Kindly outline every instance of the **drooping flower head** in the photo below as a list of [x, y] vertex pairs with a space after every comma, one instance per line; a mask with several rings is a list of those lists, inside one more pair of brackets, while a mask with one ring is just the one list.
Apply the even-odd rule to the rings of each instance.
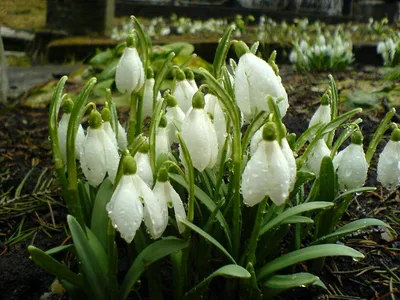
[[115, 133], [111, 125], [111, 115], [110, 110], [106, 107], [102, 110], [101, 114], [103, 122], [103, 128], [112, 142], [115, 146], [116, 147], [118, 147], [118, 143], [116, 138]]
[[289, 106], [287, 94], [281, 82], [281, 78], [274, 71], [270, 64], [251, 53], [246, 45], [242, 42], [235, 43], [235, 49], [240, 57], [238, 66], [236, 70], [234, 88], [236, 102], [243, 114], [246, 122], [250, 122], [258, 112], [262, 111], [269, 112], [267, 97], [268, 95], [272, 97], [277, 104], [279, 108], [281, 116], [284, 117]]
[[389, 141], [386, 145], [379, 157], [377, 169], [377, 180], [386, 188], [390, 190], [394, 189], [400, 185], [400, 129], [397, 128], [392, 131], [391, 137]]
[[116, 69], [116, 76], [115, 80], [117, 88], [121, 93], [131, 93], [134, 91], [139, 91], [142, 87], [144, 83], [145, 79], [143, 64], [135, 47], [135, 41], [133, 35], [129, 35], [126, 40], [126, 47], [124, 50]]
[[186, 114], [190, 108], [191, 108], [193, 95], [196, 91], [190, 84], [186, 78], [185, 74], [182, 70], [178, 69], [175, 74], [176, 81], [175, 83], [175, 87], [173, 93], [173, 94], [176, 98], [179, 106], [182, 110]]
[[[154, 85], [155, 84], [154, 73], [153, 69], [150, 67], [148, 67], [146, 73], [146, 79], [144, 84], [143, 101], [143, 109], [142, 113], [144, 117], [152, 117], [153, 107]], [[161, 98], [161, 94], [158, 90], [157, 96], [157, 100]]]
[[257, 149], [248, 162], [242, 175], [241, 191], [243, 196], [244, 203], [249, 206], [253, 206], [261, 202], [267, 195], [277, 205], [283, 204], [289, 195], [290, 183], [290, 169], [287, 161], [277, 141], [277, 131], [274, 122], [268, 122], [263, 129], [262, 136], [263, 140], [259, 144]]
[[[71, 112], [73, 107], [73, 103], [71, 98], [67, 96], [64, 101], [63, 106], [63, 114], [59, 123], [58, 132], [58, 136], [60, 151], [62, 158], [65, 164], [67, 161], [67, 134], [69, 121], [71, 116]], [[84, 130], [81, 125], [79, 125], [76, 138], [75, 146], [76, 158], [80, 160], [80, 155], [85, 138]]]
[[167, 102], [166, 112], [165, 116], [168, 122], [167, 127], [168, 135], [170, 144], [179, 142], [177, 137], [176, 135], [176, 131], [180, 130], [181, 128], [182, 123], [185, 117], [184, 113], [178, 105], [176, 98], [176, 97], [168, 93], [164, 93], [164, 97]]
[[149, 144], [145, 141], [134, 156], [137, 166], [137, 173], [147, 185], [151, 188], [153, 185], [153, 174], [150, 161], [149, 150]]
[[158, 160], [162, 156], [164, 161], [167, 157], [170, 150], [170, 144], [168, 134], [167, 126], [168, 122], [165, 116], [166, 115], [163, 115], [160, 120], [159, 127], [158, 125], [156, 136], [156, 143], [155, 147], [156, 153], [156, 159]]
[[324, 124], [328, 124], [331, 120], [331, 110], [329, 98], [330, 98], [330, 91], [329, 91], [323, 95], [321, 99], [321, 103], [320, 105], [312, 117], [309, 123], [309, 128], [319, 123]]
[[334, 166], [337, 171], [340, 189], [343, 190], [351, 189], [360, 187], [364, 185], [367, 177], [368, 168], [368, 164], [366, 160], [362, 144], [363, 137], [360, 131], [357, 131], [353, 134], [351, 144], [343, 150], [337, 154], [333, 161]]
[[307, 158], [306, 164], [309, 169], [318, 177], [319, 176], [320, 168], [322, 160], [325, 156], [330, 156], [330, 150], [326, 144], [324, 138], [320, 138], [316, 143], [314, 147], [311, 150]]
[[182, 71], [184, 71], [186, 78], [189, 83], [194, 90], [196, 92], [198, 89], [198, 87], [196, 83], [194, 74], [192, 70], [188, 67], [187, 67]]
[[103, 129], [101, 115], [97, 110], [91, 112], [89, 119], [89, 126], [87, 135], [82, 148], [81, 159], [80, 161], [83, 173], [91, 186], [98, 186], [103, 180], [108, 172], [111, 181], [114, 182], [119, 162], [119, 155], [116, 147]]
[[217, 135], [213, 123], [212, 123], [208, 114], [204, 109], [205, 104], [204, 95], [200, 90], [193, 97], [193, 108], [186, 115], [182, 125], [182, 137], [189, 151], [193, 164], [194, 168], [201, 172], [206, 168], [211, 168], [216, 164], [218, 153], [218, 144]]

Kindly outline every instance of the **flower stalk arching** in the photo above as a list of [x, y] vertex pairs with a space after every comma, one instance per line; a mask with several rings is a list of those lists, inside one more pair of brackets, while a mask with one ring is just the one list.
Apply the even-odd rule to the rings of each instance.
[[130, 18], [134, 24], [136, 30], [135, 31], [137, 35], [139, 41], [139, 45], [141, 52], [142, 57], [143, 61], [144, 69], [146, 71], [149, 64], [149, 56], [151, 48], [151, 42], [149, 38], [148, 38], [136, 17], [132, 15]]
[[222, 103], [225, 108], [232, 123], [233, 127], [232, 149], [233, 169], [233, 179], [232, 194], [234, 195], [233, 200], [233, 256], [236, 260], [239, 256], [240, 240], [242, 223], [241, 212], [240, 184], [242, 152], [241, 143], [241, 137], [240, 114], [237, 107], [234, 104], [233, 100], [226, 92], [218, 82], [208, 71], [200, 67], [199, 72], [205, 77], [210, 89], [213, 94], [215, 94]]
[[86, 103], [90, 93], [98, 80], [94, 77], [87, 82], [77, 100], [75, 103], [71, 113], [70, 122], [69, 120], [67, 135], [67, 161], [68, 183], [68, 189], [72, 207], [71, 206], [71, 211], [83, 228], [85, 228], [81, 205], [79, 197], [78, 188], [77, 172], [76, 161], [76, 145], [75, 147], [77, 131], [86, 108]]
[[[338, 117], [338, 112], [339, 96], [337, 86], [335, 81], [332, 75], [330, 73], [328, 77], [329, 82], [330, 92], [330, 98], [331, 116], [331, 120], [333, 120]], [[327, 144], [329, 148], [332, 146], [335, 133], [335, 129], [328, 134]]]

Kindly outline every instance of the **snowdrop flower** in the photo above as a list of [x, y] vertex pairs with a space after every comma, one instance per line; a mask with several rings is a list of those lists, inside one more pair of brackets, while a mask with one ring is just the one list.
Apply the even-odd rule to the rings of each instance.
[[102, 111], [101, 114], [103, 121], [103, 128], [106, 133], [116, 148], [117, 146], [118, 148], [118, 143], [116, 138], [114, 130], [112, 129], [111, 122], [111, 114], [109, 109], [105, 107]]
[[150, 162], [149, 151], [149, 144], [145, 141], [143, 144], [135, 155], [134, 158], [136, 162], [137, 166], [137, 173], [146, 184], [151, 188], [153, 185], [153, 174]]
[[188, 67], [187, 66], [184, 70], [185, 75], [187, 80], [191, 86], [193, 88], [195, 92], [198, 90], [198, 87], [196, 83], [193, 71]]
[[167, 120], [167, 128], [169, 141], [170, 145], [173, 143], [178, 143], [179, 141], [176, 135], [176, 131], [180, 131], [181, 127], [181, 125], [185, 117], [185, 115], [177, 103], [176, 97], [170, 94], [164, 94], [164, 98], [166, 99], [167, 103], [166, 112], [165, 116]]
[[263, 129], [262, 135], [263, 139], [260, 143], [255, 153], [248, 162], [242, 175], [242, 181], [241, 190], [244, 203], [249, 206], [253, 206], [261, 202], [267, 195], [277, 205], [283, 204], [289, 194], [290, 182], [290, 170], [286, 159], [277, 141], [277, 134], [274, 122], [268, 122]]
[[[322, 97], [321, 99], [321, 103], [320, 105], [312, 117], [309, 123], [309, 128], [319, 123], [323, 125], [324, 125], [328, 124], [331, 120], [331, 109], [329, 101], [329, 93], [325, 93]], [[327, 140], [327, 134], [324, 139]]]
[[168, 171], [163, 166], [159, 172], [158, 179], [153, 189], [154, 193], [160, 202], [160, 206], [162, 207], [163, 215], [166, 218], [166, 222], [168, 222], [168, 207], [173, 207], [174, 209], [175, 215], [177, 222], [178, 229], [181, 234], [185, 231], [185, 227], [182, 223], [178, 221], [178, 218], [187, 219], [186, 214], [184, 206], [182, 201], [178, 193], [174, 189], [168, 180]]
[[293, 49], [289, 55], [289, 59], [291, 63], [296, 64], [298, 60], [298, 57], [297, 50], [294, 49], [294, 51]]
[[382, 41], [378, 43], [377, 46], [377, 52], [378, 54], [382, 54], [386, 52], [386, 45], [384, 41]]
[[173, 94], [176, 98], [179, 106], [185, 114], [186, 114], [191, 106], [193, 96], [196, 91], [190, 84], [186, 79], [184, 72], [181, 70], [177, 70], [176, 73], [176, 79], [175, 88], [173, 92]]
[[243, 114], [246, 121], [250, 122], [255, 115], [260, 111], [264, 111], [269, 112], [267, 97], [269, 94], [277, 102], [282, 117], [284, 117], [288, 108], [288, 99], [287, 94], [281, 82], [281, 78], [275, 74], [274, 70], [268, 63], [251, 53], [246, 45], [241, 42], [237, 42], [235, 47], [239, 55], [241, 54], [235, 76], [234, 89], [236, 102]]
[[131, 156], [125, 156], [123, 163], [123, 168], [124, 174], [121, 179], [109, 202], [106, 206], [108, 213], [114, 227], [121, 233], [121, 237], [125, 239], [127, 243], [131, 242], [140, 226], [143, 218], [150, 235], [155, 239], [160, 238], [166, 227], [165, 219], [159, 201], [152, 191], [136, 173], [136, 164], [134, 160]]
[[330, 156], [330, 150], [326, 144], [325, 140], [321, 137], [316, 143], [312, 150], [310, 151], [306, 164], [311, 171], [318, 177], [320, 171], [320, 167], [322, 160], [325, 156]]
[[386, 145], [379, 157], [377, 169], [377, 179], [382, 185], [390, 190], [394, 189], [400, 185], [400, 129], [396, 128], [392, 133], [390, 141]]
[[135, 43], [133, 35], [129, 35], [126, 41], [126, 46], [118, 64], [116, 70], [116, 76], [115, 80], [117, 88], [121, 93], [131, 93], [134, 91], [138, 92], [142, 87], [144, 83], [145, 77], [144, 72], [143, 65], [136, 48], [135, 47]]
[[[58, 130], [58, 138], [61, 156], [65, 164], [67, 161], [67, 136], [68, 126], [70, 118], [73, 105], [72, 99], [68, 97], [64, 100], [63, 107], [64, 112], [59, 123]], [[85, 137], [84, 131], [81, 125], [79, 125], [76, 138], [75, 146], [76, 158], [80, 160], [80, 155]]]
[[114, 182], [118, 167], [119, 161], [119, 155], [117, 149], [102, 127], [102, 121], [100, 113], [95, 110], [91, 112], [89, 119], [89, 125], [88, 132], [82, 148], [81, 156], [81, 166], [84, 174], [90, 185], [97, 186], [102, 182], [106, 174], [108, 174], [112, 182]]
[[122, 150], [127, 148], [128, 144], [127, 140], [127, 136], [126, 132], [124, 128], [118, 120], [118, 135], [117, 140], [119, 149], [121, 149]]
[[[142, 113], [144, 117], [151, 117], [153, 112], [153, 108], [154, 84], [155, 84], [154, 73], [153, 69], [150, 66], [147, 70], [147, 78], [145, 81], [144, 85], [143, 102], [143, 108]], [[158, 91], [156, 100], [157, 99], [158, 101], [161, 97], [161, 96], [160, 92]]]
[[186, 115], [183, 121], [181, 134], [190, 154], [194, 168], [201, 172], [206, 168], [211, 168], [216, 164], [218, 153], [218, 145], [217, 134], [208, 114], [204, 109], [205, 104], [204, 95], [201, 91], [197, 91], [193, 98], [193, 108]]
[[156, 147], [155, 145], [156, 151], [156, 159], [157, 159], [162, 155], [167, 156], [170, 151], [170, 145], [168, 136], [167, 125], [167, 120], [165, 116], [163, 116], [160, 121], [157, 131], [156, 136]]
[[297, 173], [297, 168], [295, 158], [292, 149], [291, 149], [287, 140], [285, 136], [281, 141], [281, 149], [284, 156], [287, 162], [289, 170], [289, 191], [291, 192], [293, 189], [296, 181]]
[[362, 135], [360, 131], [358, 131], [353, 134], [351, 144], [343, 150], [337, 154], [333, 160], [334, 167], [337, 169], [337, 173], [339, 182], [339, 186], [341, 190], [351, 189], [360, 187], [364, 185], [367, 177], [368, 165], [365, 156], [362, 144]]
[[207, 94], [204, 98], [205, 98], [205, 105], [204, 110], [211, 116], [217, 136], [219, 153], [221, 151], [225, 143], [226, 138], [228, 137], [226, 125], [226, 121], [224, 113], [220, 104], [217, 97], [211, 94]]

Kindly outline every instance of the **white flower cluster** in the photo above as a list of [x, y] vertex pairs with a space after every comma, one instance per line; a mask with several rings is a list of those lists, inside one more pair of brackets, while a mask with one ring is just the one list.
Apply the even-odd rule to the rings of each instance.
[[377, 53], [381, 55], [384, 63], [384, 66], [390, 67], [394, 67], [400, 63], [400, 36], [399, 34], [389, 37], [384, 40], [379, 42], [377, 45]]
[[307, 70], [342, 69], [348, 66], [353, 61], [352, 44], [351, 39], [348, 39], [342, 36], [339, 30], [332, 36], [327, 32], [325, 34], [319, 33], [314, 41], [311, 41], [307, 36], [298, 43], [295, 44], [289, 56], [291, 63], [295, 64], [298, 69]]

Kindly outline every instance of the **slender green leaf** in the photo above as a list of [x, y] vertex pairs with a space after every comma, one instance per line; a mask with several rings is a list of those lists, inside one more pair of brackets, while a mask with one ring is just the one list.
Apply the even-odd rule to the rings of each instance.
[[181, 218], [179, 218], [179, 221], [185, 225], [199, 234], [219, 249], [235, 264], [236, 264], [236, 261], [234, 259], [226, 249], [214, 238], [206, 232], [194, 224], [185, 219]]
[[354, 221], [343, 226], [332, 233], [324, 236], [318, 239], [311, 244], [332, 243], [333, 243], [340, 239], [342, 237], [348, 234], [369, 226], [381, 226], [385, 227], [390, 228], [390, 226], [384, 222], [380, 220], [372, 218], [365, 218], [367, 219], [362, 219]]
[[208, 286], [213, 278], [219, 276], [227, 277], [244, 278], [249, 278], [252, 276], [251, 275], [247, 270], [240, 266], [235, 264], [230, 264], [232, 265], [226, 265], [220, 268], [207, 277], [202, 281], [190, 290], [185, 294], [185, 297], [188, 297], [189, 295], [198, 294], [204, 291]]
[[376, 187], [359, 187], [361, 188], [356, 188], [347, 190], [339, 195], [334, 199], [335, 202], [340, 199], [348, 196], [349, 195], [359, 194], [362, 193], [367, 192], [371, 192], [376, 190]]
[[22, 190], [27, 180], [34, 169], [33, 167], [30, 171], [28, 171], [21, 182], [16, 189], [14, 197], [17, 198], [21, 195]]
[[111, 78], [115, 78], [116, 70], [117, 66], [119, 62], [119, 59], [116, 59], [114, 60], [108, 64], [98, 76], [98, 80], [101, 81], [103, 81]]
[[322, 159], [320, 167], [320, 172], [319, 179], [320, 181], [319, 198], [317, 201], [333, 202], [337, 193], [337, 184], [336, 175], [333, 164], [332, 160], [328, 155]]
[[69, 244], [67, 245], [60, 246], [47, 250], [45, 253], [48, 255], [54, 255], [64, 251], [69, 251], [74, 249], [74, 245], [73, 244]]
[[285, 255], [279, 257], [271, 262], [266, 264], [260, 269], [257, 276], [259, 281], [276, 272], [289, 266], [302, 262], [323, 257], [332, 256], [349, 256], [358, 259], [364, 258], [364, 255], [356, 250], [349, 247], [343, 245], [331, 244], [327, 244], [323, 245], [319, 245], [311, 246], [291, 252]]
[[97, 299], [108, 299], [108, 295], [106, 274], [104, 274], [102, 268], [99, 268], [100, 263], [97, 256], [93, 250], [85, 233], [82, 228], [74, 217], [70, 215], [68, 215], [67, 219], [78, 258], [81, 263], [82, 271], [91, 291], [96, 298]]
[[60, 263], [49, 255], [34, 246], [30, 245], [28, 249], [31, 259], [38, 265], [44, 269], [48, 272], [61, 279], [65, 279], [73, 284], [77, 287], [82, 288], [84, 287], [84, 281], [82, 277], [76, 274], [69, 269], [63, 264]]
[[132, 288], [149, 265], [162, 258], [171, 254], [179, 251], [185, 248], [189, 245], [188, 242], [174, 237], [168, 237], [161, 240], [159, 240], [151, 244], [142, 251], [138, 255], [133, 263], [124, 279], [123, 283], [121, 287], [118, 299], [123, 300], [127, 298]]
[[251, 46], [250, 51], [254, 54], [256, 54], [257, 51], [260, 43], [261, 42], [257, 41]]
[[109, 218], [106, 209], [106, 204], [110, 201], [113, 191], [113, 186], [110, 180], [106, 179], [101, 185], [97, 193], [94, 203], [92, 212], [91, 223], [91, 230], [97, 238], [101, 244], [104, 249], [107, 250], [107, 234], [108, 222]]
[[230, 46], [230, 39], [232, 32], [234, 28], [233, 26], [229, 26], [224, 33], [222, 37], [219, 42], [214, 58], [213, 65], [214, 74], [215, 78], [219, 78], [221, 74], [221, 69], [224, 64], [225, 64], [225, 60]]
[[310, 218], [302, 216], [296, 216], [298, 215], [287, 218], [280, 224], [297, 224], [301, 223], [310, 224], [314, 223], [314, 220]]
[[319, 278], [319, 277], [309, 273], [295, 273], [297, 274], [281, 275], [274, 275], [267, 279], [263, 284], [270, 288], [275, 289], [281, 290], [282, 291], [293, 288], [301, 286], [306, 286], [311, 284], [320, 279]]
[[291, 193], [291, 195], [296, 195], [302, 185], [303, 185], [309, 181], [313, 180], [315, 178], [315, 174], [311, 172], [303, 171], [298, 171], [296, 175], [296, 180], [295, 184]]
[[265, 233], [274, 227], [279, 225], [280, 224], [286, 219], [293, 216], [297, 215], [301, 213], [317, 209], [326, 209], [333, 206], [334, 204], [330, 202], [312, 202], [308, 203], [304, 203], [288, 209], [271, 220], [267, 223], [263, 225], [260, 231], [260, 235], [264, 234]]
[[[205, 193], [199, 187], [195, 186], [194, 192], [195, 196], [198, 200], [204, 204], [211, 213], [214, 212], [217, 206], [213, 200]], [[216, 219], [220, 224], [224, 231], [228, 243], [230, 248], [231, 248], [231, 236], [229, 226], [221, 211], [218, 211], [216, 215]], [[169, 173], [169, 177], [180, 185], [186, 188], [187, 190], [188, 186], [186, 182], [183, 177], [177, 174]]]

